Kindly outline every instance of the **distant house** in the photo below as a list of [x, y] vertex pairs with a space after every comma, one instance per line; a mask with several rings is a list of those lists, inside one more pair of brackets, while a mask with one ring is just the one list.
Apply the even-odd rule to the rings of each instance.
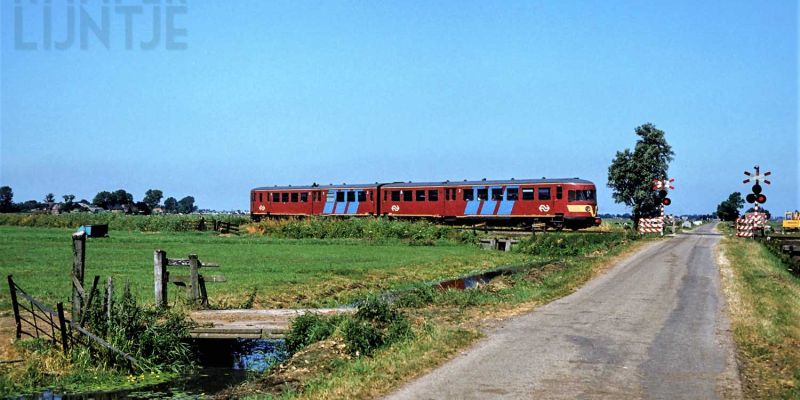
[[104, 211], [104, 209], [103, 208], [94, 206], [90, 204], [84, 203], [79, 203], [77, 204], [81, 207], [81, 211], [89, 212], [94, 213], [98, 213]]

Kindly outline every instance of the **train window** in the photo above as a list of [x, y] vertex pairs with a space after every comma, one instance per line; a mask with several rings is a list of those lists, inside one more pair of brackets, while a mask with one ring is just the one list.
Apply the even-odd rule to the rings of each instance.
[[372, 191], [369, 191], [369, 197], [370, 201], [374, 201], [374, 191], [370, 190]]
[[337, 196], [335, 195], [333, 191], [328, 191], [326, 197], [326, 201], [329, 202], [334, 202]]
[[595, 200], [595, 191], [593, 190], [576, 190], [574, 196], [574, 200], [579, 201], [590, 201]]
[[400, 191], [403, 195], [403, 201], [407, 201], [409, 202], [413, 200], [413, 191], [411, 190]]
[[428, 200], [431, 201], [438, 201], [438, 190], [434, 189], [435, 190], [429, 190], [428, 193]]
[[493, 188], [491, 191], [491, 199], [494, 201], [498, 201], [502, 200], [503, 196], [503, 189], [501, 188]]
[[298, 193], [295, 192], [290, 194], [291, 200], [291, 202], [298, 202]]
[[511, 201], [515, 201], [518, 200], [519, 190], [518, 188], [507, 188], [506, 193], [506, 199]]
[[347, 201], [350, 202], [355, 202], [356, 200], [356, 193], [353, 191], [348, 191], [347, 194]]
[[416, 201], [425, 201], [426, 196], [425, 194], [425, 190], [416, 190]]
[[358, 191], [357, 194], [357, 200], [360, 202], [366, 202], [366, 192], [364, 191]]
[[451, 189], [451, 200], [456, 200], [456, 189]]
[[563, 195], [563, 190], [561, 186], [557, 186], [556, 189], [556, 199], [562, 199]]
[[450, 199], [450, 189], [445, 189], [445, 200], [449, 201]]
[[275, 202], [279, 202], [280, 200], [280, 194], [278, 193], [272, 193], [272, 201]]
[[568, 202], [571, 202], [575, 200], [575, 191], [573, 190], [569, 190], [568, 193]]
[[550, 193], [551, 191], [549, 187], [542, 187], [538, 188], [538, 199], [541, 200], [549, 200], [551, 199], [551, 195]]
[[392, 191], [391, 194], [391, 200], [394, 201], [400, 201], [400, 191]]
[[[259, 202], [263, 202], [263, 200], [262, 193], [259, 193]], [[255, 196], [254, 194], [253, 196]]]
[[488, 190], [487, 188], [483, 188], [481, 189], [477, 189], [477, 196], [478, 200], [487, 200], [488, 198]]
[[300, 202], [306, 203], [307, 201], [308, 203], [308, 193], [304, 192], [302, 193], [300, 193]]
[[338, 191], [340, 192], [336, 192], [336, 202], [344, 202], [345, 200], [345, 193], [342, 191]]
[[251, 195], [251, 201], [255, 201], [255, 192], [252, 192]]
[[527, 188], [522, 190], [522, 200], [534, 200], [534, 189], [530, 188]]
[[473, 189], [469, 188], [463, 190], [463, 199], [466, 201], [470, 201], [474, 200], [474, 193]]
[[281, 193], [281, 201], [284, 202], [288, 202], [289, 200], [289, 193]]

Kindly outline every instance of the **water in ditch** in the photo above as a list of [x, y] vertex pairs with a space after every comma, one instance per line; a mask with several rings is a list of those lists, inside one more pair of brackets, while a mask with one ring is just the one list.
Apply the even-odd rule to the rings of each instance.
[[37, 395], [19, 397], [23, 399], [61, 400], [86, 399], [160, 399], [165, 398], [186, 399], [201, 398], [213, 395], [245, 381], [249, 375], [261, 373], [273, 364], [286, 358], [282, 339], [249, 339], [229, 340], [204, 339], [195, 341], [193, 345], [197, 353], [200, 367], [196, 372], [182, 379], [140, 389], [97, 393], [67, 394], [50, 391], [46, 391]]

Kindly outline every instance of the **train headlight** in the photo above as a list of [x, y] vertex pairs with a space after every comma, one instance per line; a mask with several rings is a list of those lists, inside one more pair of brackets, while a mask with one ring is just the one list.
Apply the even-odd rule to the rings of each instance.
[[591, 212], [591, 206], [586, 206], [585, 209], [586, 212]]

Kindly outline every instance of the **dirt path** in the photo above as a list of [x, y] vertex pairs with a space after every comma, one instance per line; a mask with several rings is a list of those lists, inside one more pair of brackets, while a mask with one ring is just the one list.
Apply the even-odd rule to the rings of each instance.
[[486, 338], [447, 364], [390, 395], [389, 399], [494, 398], [614, 398], [699, 399], [742, 398], [733, 345], [713, 249], [720, 240], [710, 226], [702, 226], [694, 232], [649, 245], [575, 293], [522, 316], [510, 319], [487, 334]]

